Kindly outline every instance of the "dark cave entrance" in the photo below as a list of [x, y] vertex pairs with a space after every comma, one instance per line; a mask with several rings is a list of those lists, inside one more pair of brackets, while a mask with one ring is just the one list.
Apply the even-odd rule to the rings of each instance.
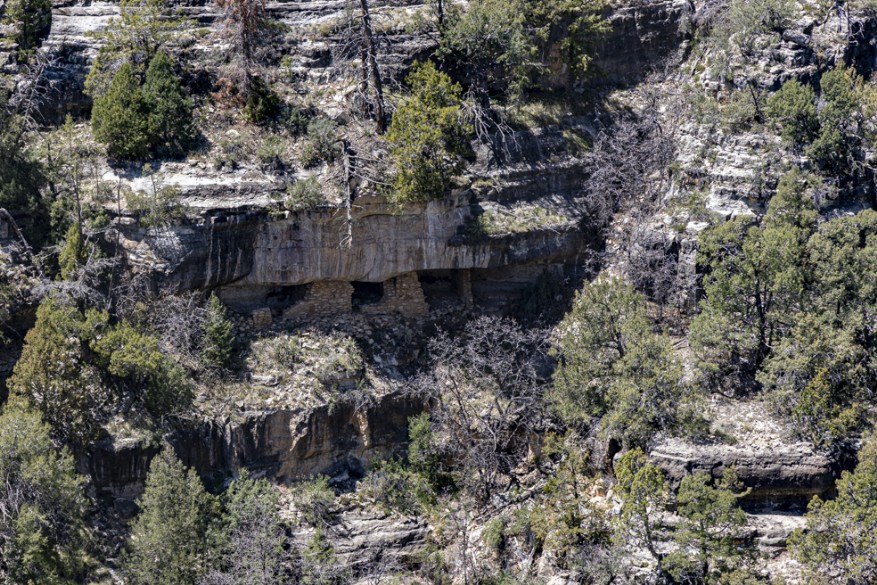
[[289, 285], [287, 286], [278, 286], [270, 288], [265, 295], [265, 304], [271, 309], [273, 316], [279, 316], [283, 310], [301, 301], [306, 297], [310, 285]]
[[420, 271], [417, 275], [427, 303], [430, 309], [440, 309], [452, 307], [460, 305], [461, 301], [458, 289], [457, 277], [452, 270], [431, 270], [427, 271]]
[[384, 287], [383, 283], [379, 283], [355, 281], [351, 283], [353, 290], [351, 301], [354, 312], [359, 311], [362, 307], [379, 303], [384, 298]]

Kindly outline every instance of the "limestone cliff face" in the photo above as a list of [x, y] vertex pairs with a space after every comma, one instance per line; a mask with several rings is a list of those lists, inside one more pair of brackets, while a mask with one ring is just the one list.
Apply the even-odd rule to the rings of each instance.
[[597, 62], [608, 82], [627, 84], [637, 80], [648, 72], [648, 68], [669, 55], [682, 44], [687, 35], [688, 21], [693, 15], [693, 3], [687, 0], [636, 0], [615, 8], [609, 15], [612, 31], [598, 49], [599, 58]]
[[[393, 393], [379, 398], [373, 403], [358, 409], [350, 402], [296, 410], [283, 409], [241, 413], [232, 421], [209, 421], [177, 430], [169, 439], [179, 457], [214, 485], [219, 485], [230, 475], [245, 467], [258, 475], [285, 482], [323, 475], [342, 481], [349, 477], [363, 474], [370, 459], [391, 456], [407, 442], [407, 419], [421, 412], [423, 406], [409, 397]], [[149, 463], [160, 447], [145, 439], [107, 440], [98, 443], [85, 464], [99, 493], [125, 498], [135, 498], [142, 491]]]
[[752, 490], [743, 500], [749, 505], [802, 505], [815, 495], [823, 495], [832, 489], [838, 472], [838, 463], [824, 453], [817, 452], [811, 444], [801, 442], [789, 443], [759, 450], [751, 445], [730, 446], [726, 445], [694, 445], [676, 440], [667, 440], [651, 451], [650, 456], [654, 462], [666, 471], [671, 481], [678, 482], [687, 474], [703, 471], [709, 472], [715, 477], [721, 477], [723, 470], [734, 467], [742, 484]]
[[[534, 262], [556, 262], [574, 256], [585, 239], [576, 226], [577, 216], [564, 225], [493, 238], [467, 237], [459, 232], [474, 210], [466, 195], [462, 195], [394, 210], [377, 197], [355, 201], [348, 240], [347, 221], [343, 209], [324, 209], [294, 213], [285, 218], [273, 219], [261, 212], [228, 212], [209, 215], [199, 222], [152, 232], [129, 226], [120, 228], [130, 264], [137, 268], [154, 274], [161, 288], [174, 291], [211, 288], [223, 285], [237, 287], [298, 285], [324, 280], [382, 282], [404, 273], [427, 270], [486, 268]], [[575, 207], [575, 202], [559, 196], [559, 202]]]
[[[690, 7], [688, 0], [636, 0], [610, 8], [607, 15], [613, 27], [600, 43], [597, 64], [601, 74], [596, 81], [614, 84], [634, 82], [653, 64], [676, 49], [683, 40]], [[83, 93], [84, 79], [100, 44], [91, 34], [106, 27], [109, 20], [119, 14], [118, 2], [94, 2], [83, 0], [55, 0], [51, 30], [42, 47], [52, 62], [47, 74], [53, 90], [42, 105], [42, 112], [47, 120], [58, 122], [68, 113], [78, 116], [88, 115], [91, 99]], [[289, 28], [275, 48], [280, 54], [290, 56], [288, 71], [303, 81], [323, 83], [337, 76], [341, 63], [337, 63], [333, 50], [341, 40], [333, 33], [314, 35], [315, 28], [331, 29], [331, 24], [344, 18], [348, 0], [299, 0], [267, 3], [269, 15]], [[389, 48], [381, 57], [383, 75], [398, 80], [413, 61], [435, 49], [436, 37], [427, 31], [408, 32], [402, 21], [394, 22], [395, 16], [380, 16], [383, 9], [389, 9], [388, 13], [426, 9], [427, 3], [416, 0], [371, 0], [371, 4], [379, 25], [386, 29]], [[219, 12], [210, 0], [178, 1], [180, 13], [211, 32], [219, 31], [223, 25]], [[210, 36], [198, 35], [190, 49], [195, 56], [216, 50], [217, 40]], [[563, 65], [552, 66], [543, 81], [549, 85], [560, 85], [567, 81]], [[6, 70], [15, 71], [15, 55], [0, 48], [0, 64], [7, 63]], [[190, 81], [194, 88], [205, 80], [203, 66], [193, 73]]]

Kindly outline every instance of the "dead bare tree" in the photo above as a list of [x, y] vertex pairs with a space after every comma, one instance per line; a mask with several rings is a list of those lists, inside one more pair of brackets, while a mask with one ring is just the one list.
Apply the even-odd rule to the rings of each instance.
[[545, 426], [547, 416], [541, 396], [548, 379], [545, 375], [547, 336], [543, 331], [522, 329], [512, 318], [481, 317], [469, 323], [457, 338], [441, 331], [428, 343], [429, 359], [427, 369], [410, 384], [409, 391], [431, 406], [430, 417], [436, 442], [436, 455], [456, 470], [460, 483], [477, 498], [486, 502], [498, 486], [513, 481], [513, 469], [525, 459], [530, 435]]
[[377, 59], [377, 53], [368, 0], [359, 0], [361, 12], [362, 48], [361, 58], [362, 62], [362, 91], [367, 94], [369, 86], [373, 87], [374, 95], [373, 105], [377, 132], [382, 135], [386, 130], [386, 117], [384, 109], [384, 99], [382, 81]]
[[671, 237], [654, 224], [654, 215], [673, 178], [670, 169], [675, 156], [675, 144], [673, 138], [664, 131], [655, 113], [656, 109], [653, 104], [645, 109], [645, 115], [624, 117], [606, 126], [598, 135], [593, 146], [584, 159], [590, 173], [584, 185], [589, 224], [600, 229], [609, 230], [614, 218], [622, 218], [615, 224], [617, 249], [621, 252], [627, 277], [639, 289], [660, 303], [668, 302], [673, 295], [676, 279], [676, 245]]
[[117, 269], [116, 259], [103, 257], [98, 247], [93, 242], [89, 242], [85, 248], [88, 252], [88, 257], [70, 274], [64, 280], [46, 281], [34, 289], [38, 297], [55, 295], [72, 300], [81, 307], [105, 308], [111, 293], [107, 285], [109, 275]]
[[[356, 69], [355, 73], [359, 80], [356, 99], [362, 106], [362, 110], [375, 121], [377, 133], [382, 134], [386, 131], [388, 110], [384, 94], [384, 81], [381, 74], [380, 56], [391, 42], [386, 34], [379, 34], [374, 25], [374, 18], [369, 0], [349, 0], [346, 13], [346, 19], [339, 31], [340, 38], [334, 50], [336, 60], [343, 64], [355, 65]], [[350, 70], [351, 76], [355, 72]]]
[[245, 99], [250, 95], [257, 77], [260, 63], [272, 53], [273, 49], [270, 40], [277, 29], [266, 16], [267, 5], [265, 0], [215, 0], [216, 5], [223, 10], [225, 18], [223, 35], [229, 44], [228, 52], [229, 62], [225, 68], [225, 77], [219, 81], [221, 98], [235, 91]]
[[14, 91], [8, 101], [13, 113], [19, 116], [23, 120], [22, 131], [33, 131], [40, 125], [41, 119], [40, 109], [45, 103], [48, 98], [56, 89], [57, 81], [46, 75], [47, 70], [57, 66], [58, 60], [55, 54], [44, 51], [37, 51], [27, 63], [21, 66], [21, 73]]

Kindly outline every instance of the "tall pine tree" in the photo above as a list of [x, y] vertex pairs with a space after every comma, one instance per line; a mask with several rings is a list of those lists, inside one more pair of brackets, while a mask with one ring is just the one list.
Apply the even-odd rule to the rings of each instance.
[[148, 110], [139, 82], [131, 64], [126, 62], [117, 71], [106, 93], [95, 98], [91, 118], [95, 138], [107, 145], [107, 151], [110, 156], [125, 159], [139, 159], [146, 156], [150, 147]]
[[200, 479], [192, 469], [187, 470], [175, 455], [171, 446], [166, 444], [163, 449], [151, 462], [147, 478], [145, 491], [139, 503], [142, 511], [133, 524], [129, 546], [123, 561], [123, 570], [130, 585], [194, 585], [206, 572], [208, 546], [207, 531], [215, 506], [214, 499], [206, 492]]
[[171, 58], [164, 50], [160, 50], [151, 61], [146, 73], [144, 85], [142, 89], [144, 100], [148, 109], [148, 133], [151, 148], [161, 154], [176, 156], [183, 154], [192, 139], [194, 131], [192, 113], [193, 103], [186, 95], [175, 72]]

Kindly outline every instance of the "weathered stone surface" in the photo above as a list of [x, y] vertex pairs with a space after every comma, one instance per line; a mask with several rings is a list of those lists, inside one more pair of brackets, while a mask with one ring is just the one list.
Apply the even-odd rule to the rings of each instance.
[[331, 316], [349, 313], [352, 309], [351, 298], [354, 289], [348, 282], [340, 281], [320, 281], [310, 284], [304, 300], [289, 307], [283, 311], [283, 318], [290, 319], [307, 316]]
[[550, 262], [575, 256], [587, 239], [572, 221], [568, 226], [475, 241], [457, 237], [460, 229], [472, 212], [469, 195], [458, 195], [422, 204], [411, 204], [397, 212], [378, 197], [358, 199], [353, 219], [352, 242], [349, 247], [340, 245], [345, 233], [343, 215], [333, 210], [315, 210], [292, 214], [286, 219], [273, 220], [265, 213], [238, 211], [209, 216], [199, 223], [169, 228], [158, 234], [129, 225], [118, 225], [131, 266], [151, 274], [160, 288], [173, 291], [211, 288], [224, 285], [237, 287], [297, 285], [320, 281], [348, 281], [383, 282], [403, 274], [424, 270], [483, 268], [539, 262]]
[[743, 484], [753, 490], [745, 499], [752, 504], [782, 504], [807, 502], [813, 495], [822, 495], [833, 488], [836, 475], [836, 465], [828, 456], [814, 451], [813, 447], [807, 443], [793, 442], [761, 449], [754, 445], [698, 445], [675, 439], [665, 439], [649, 452], [651, 460], [665, 470], [672, 481], [677, 483], [687, 474], [704, 470], [720, 477], [724, 470], [733, 466]]
[[352, 569], [355, 575], [365, 567], [379, 565], [383, 563], [389, 566], [404, 566], [415, 561], [417, 553], [426, 545], [429, 527], [424, 519], [389, 515], [373, 508], [367, 509], [356, 507], [342, 512], [335, 523], [330, 529], [330, 536], [338, 562]]
[[604, 79], [610, 83], [627, 84], [637, 81], [652, 65], [676, 51], [687, 36], [685, 24], [691, 14], [692, 3], [687, 0], [635, 0], [613, 8], [608, 17], [612, 29], [598, 49], [597, 65], [604, 74]]
[[85, 468], [99, 491], [108, 491], [117, 497], [128, 499], [136, 499], [142, 492], [151, 459], [159, 452], [160, 448], [145, 438], [120, 439], [106, 438], [97, 443], [88, 458], [81, 461], [79, 466]]
[[272, 322], [272, 314], [270, 308], [261, 308], [254, 311], [251, 316], [252, 318], [253, 325], [258, 328], [266, 328], [271, 326]]
[[412, 272], [404, 274], [383, 283], [383, 297], [380, 302], [363, 307], [363, 312], [367, 314], [379, 314], [398, 313], [407, 317], [421, 317], [427, 315], [429, 310], [422, 288], [418, 281], [417, 274]]
[[[110, 19], [119, 14], [118, 3], [76, 0], [55, 3], [51, 30], [42, 48], [51, 58], [52, 64], [45, 75], [54, 88], [42, 106], [42, 113], [47, 120], [58, 122], [68, 113], [78, 116], [86, 115], [91, 107], [90, 98], [83, 93], [85, 77], [99, 47], [99, 41], [92, 34], [105, 28]], [[603, 74], [602, 79], [610, 83], [629, 83], [636, 80], [652, 63], [676, 49], [684, 38], [682, 22], [688, 17], [689, 2], [685, 0], [637, 0], [620, 7], [613, 7], [607, 14], [613, 29], [604, 37], [599, 51], [598, 64]], [[324, 84], [337, 78], [343, 71], [342, 63], [337, 62], [335, 49], [342, 39], [334, 33], [320, 33], [319, 29], [331, 30], [331, 24], [344, 20], [348, 4], [346, 0], [302, 0], [293, 2], [273, 2], [268, 4], [268, 14], [289, 28], [275, 48], [279, 54], [289, 56], [287, 70], [300, 81]], [[388, 49], [381, 56], [381, 72], [388, 80], [400, 81], [410, 64], [436, 48], [436, 36], [426, 31], [411, 33], [400, 23], [386, 29]], [[223, 24], [218, 10], [211, 1], [197, 0], [191, 2], [178, 2], [182, 14], [214, 33], [219, 32]], [[415, 0], [376, 1], [370, 3], [374, 14], [388, 13], [380, 22], [395, 18], [392, 13], [404, 5], [410, 12], [430, 9], [427, 3]], [[196, 56], [215, 54], [221, 46], [215, 34], [195, 35], [190, 52]], [[563, 85], [567, 80], [565, 68], [558, 62], [543, 80], [550, 85]], [[199, 79], [192, 79], [192, 85], [199, 85]], [[210, 70], [197, 75], [210, 75]]]
[[[371, 458], [389, 456], [407, 442], [407, 420], [422, 410], [422, 405], [407, 397], [388, 393], [369, 406], [358, 409], [352, 404], [325, 405], [309, 410], [278, 410], [242, 413], [238, 420], [226, 422], [206, 421], [199, 425], [178, 430], [169, 439], [185, 465], [193, 466], [211, 484], [220, 484], [232, 473], [244, 467], [258, 474], [283, 482], [305, 479], [315, 475], [344, 478], [361, 476]], [[98, 443], [87, 465], [97, 491], [125, 497], [136, 497], [142, 489], [149, 463], [159, 449], [146, 439], [118, 442], [107, 440]]]

